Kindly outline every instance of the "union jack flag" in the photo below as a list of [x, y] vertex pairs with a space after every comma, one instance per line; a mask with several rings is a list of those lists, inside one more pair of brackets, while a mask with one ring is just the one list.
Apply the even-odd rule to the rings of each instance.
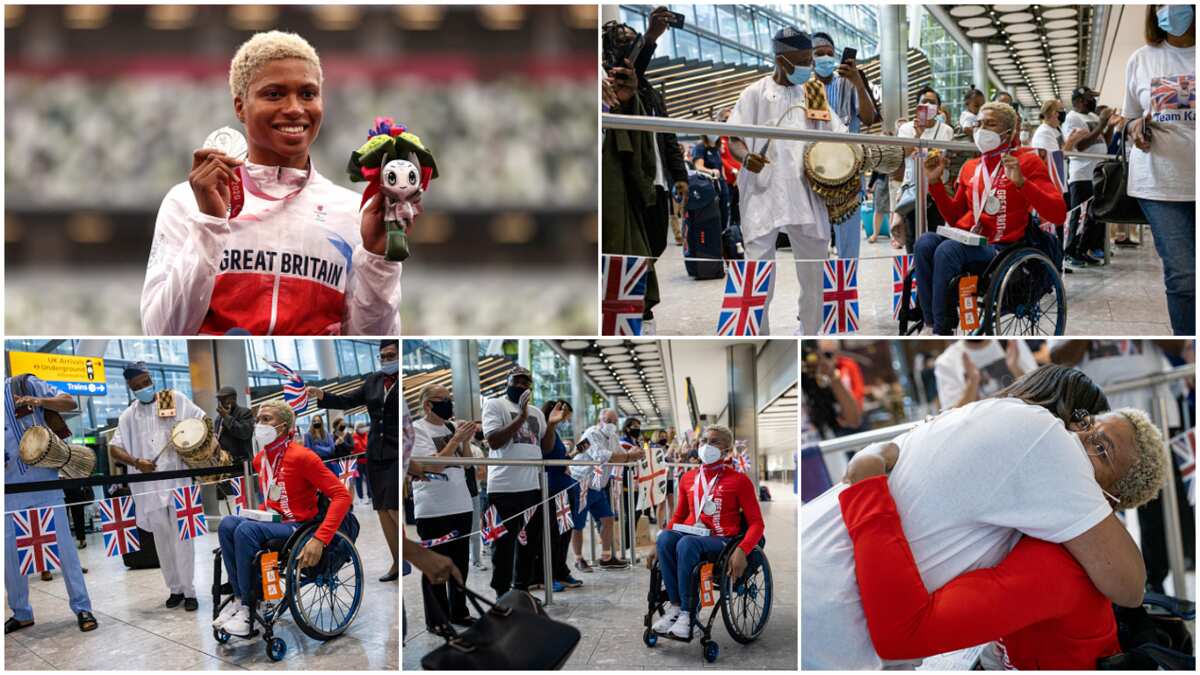
[[623, 482], [623, 467], [613, 466], [615, 467], [611, 467], [611, 473], [610, 475], [611, 483], [620, 488]]
[[857, 285], [857, 260], [847, 259], [825, 260], [823, 279], [823, 321], [820, 334], [836, 334], [858, 331], [859, 301]]
[[287, 365], [277, 361], [272, 361], [264, 358], [263, 360], [278, 374], [285, 378], [283, 385], [283, 396], [286, 403], [297, 413], [301, 412], [308, 406], [308, 399], [307, 390], [302, 377]]
[[1188, 74], [1157, 78], [1151, 78], [1150, 107], [1153, 112], [1158, 113], [1166, 110], [1189, 109], [1195, 109], [1195, 79], [1194, 74]]
[[172, 490], [174, 506], [176, 514], [178, 535], [180, 541], [185, 541], [205, 535], [208, 531], [202, 503], [200, 497], [200, 486], [194, 486], [179, 487]]
[[357, 460], [354, 458], [344, 458], [338, 460], [336, 473], [338, 477], [348, 489], [350, 488], [351, 480], [359, 476], [357, 468]]
[[53, 506], [19, 511], [11, 513], [15, 528], [19, 570], [21, 575], [61, 569]]
[[602, 304], [602, 335], [641, 335], [642, 319], [645, 308], [645, 297], [651, 259], [631, 256], [616, 256], [604, 255], [602, 265], [603, 269], [604, 293]]
[[445, 535], [435, 538], [420, 541], [421, 546], [425, 548], [431, 548], [445, 543], [457, 537], [459, 533], [458, 530], [453, 530]]
[[233, 500], [234, 515], [239, 515], [242, 509], [248, 508], [248, 499], [245, 488], [245, 476], [233, 478], [228, 480], [234, 501]]
[[1170, 446], [1174, 457], [1175, 463], [1178, 467], [1186, 491], [1189, 504], [1195, 506], [1195, 433], [1193, 428], [1180, 434], [1171, 440]]
[[526, 530], [533, 518], [537, 508], [536, 506], [526, 509], [523, 513], [523, 523], [521, 529], [518, 534], [518, 543], [521, 545], [526, 545], [528, 541]]
[[767, 308], [767, 303], [775, 269], [775, 261], [751, 260], [727, 261], [724, 298], [718, 321], [717, 336], [756, 336], [760, 334], [760, 327]]
[[751, 470], [751, 461], [748, 455], [742, 451], [733, 456], [733, 467], [739, 472], [745, 474], [749, 474]]
[[[913, 255], [902, 255], [894, 258], [892, 271], [893, 281], [892, 307], [893, 319], [898, 320], [903, 299], [903, 283], [913, 266]], [[914, 278], [910, 284], [909, 309], [915, 308], [916, 291]]]
[[1053, 184], [1060, 194], [1068, 191], [1067, 185], [1064, 154], [1062, 150], [1056, 150], [1047, 152], [1046, 161], [1050, 179]]
[[484, 515], [480, 532], [483, 540], [487, 543], [494, 543], [508, 531], [500, 519], [496, 508], [493, 504]]
[[140, 550], [140, 541], [136, 524], [133, 498], [127, 496], [101, 500], [98, 504], [101, 520], [101, 529], [107, 557], [123, 555]]
[[556, 517], [558, 528], [560, 534], [564, 533], [573, 528], [573, 524], [567, 491], [564, 491], [555, 496]]

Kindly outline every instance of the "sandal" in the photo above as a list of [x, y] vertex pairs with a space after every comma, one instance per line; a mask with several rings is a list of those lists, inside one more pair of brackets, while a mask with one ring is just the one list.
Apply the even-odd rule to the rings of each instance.
[[12, 617], [5, 622], [5, 635], [27, 627], [33, 626], [35, 622], [31, 620], [27, 622], [22, 622]]
[[98, 627], [98, 623], [92, 613], [86, 610], [78, 613], [77, 616], [77, 622], [81, 632], [89, 632], [96, 629]]

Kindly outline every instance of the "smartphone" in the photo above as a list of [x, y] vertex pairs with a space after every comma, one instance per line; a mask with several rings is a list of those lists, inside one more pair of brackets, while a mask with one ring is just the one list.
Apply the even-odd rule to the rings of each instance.
[[667, 26], [678, 29], [683, 27], [685, 22], [685, 16], [681, 13], [670, 11], [668, 11]]
[[936, 104], [926, 103], [922, 103], [917, 106], [916, 117], [919, 125], [924, 127], [929, 125], [938, 113], [938, 108]]
[[843, 51], [841, 61], [841, 63], [846, 63], [857, 58], [857, 49], [850, 47], [846, 47]]

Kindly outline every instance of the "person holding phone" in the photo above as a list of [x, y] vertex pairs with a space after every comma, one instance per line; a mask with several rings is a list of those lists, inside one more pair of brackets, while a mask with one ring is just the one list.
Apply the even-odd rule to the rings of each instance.
[[[925, 86], [917, 94], [918, 101], [912, 120], [905, 123], [898, 129], [897, 136], [901, 138], [920, 138], [930, 140], [949, 141], [953, 140], [953, 129], [939, 113], [942, 103], [941, 95], [931, 87]], [[914, 204], [919, 192], [916, 180], [916, 159], [919, 155], [917, 147], [906, 148], [907, 158], [904, 165], [901, 195], [898, 204], [908, 201], [910, 193]], [[904, 214], [897, 212], [897, 218], [892, 229], [897, 232], [896, 236], [907, 243], [911, 252], [913, 244], [921, 233], [915, 233], [915, 206]], [[933, 231], [942, 224], [941, 217], [937, 210], [929, 207], [927, 202], [916, 207], [927, 208], [927, 231]], [[914, 227], [913, 236], [908, 236], [906, 229], [911, 223]], [[931, 187], [935, 180], [930, 176], [927, 181]]]
[[[814, 67], [817, 79], [824, 83], [830, 110], [839, 117], [850, 133], [858, 133], [862, 127], [872, 125], [878, 117], [877, 109], [861, 72], [857, 69], [855, 61], [857, 53], [855, 49], [848, 47], [843, 50], [839, 64], [833, 39], [828, 33], [818, 32], [812, 35]], [[838, 258], [858, 258], [862, 235], [861, 212], [856, 209], [845, 221], [834, 225]]]

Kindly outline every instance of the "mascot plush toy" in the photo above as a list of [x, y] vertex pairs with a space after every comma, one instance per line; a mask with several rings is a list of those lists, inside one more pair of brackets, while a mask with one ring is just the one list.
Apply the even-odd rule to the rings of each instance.
[[382, 192], [385, 198], [383, 221], [387, 232], [386, 259], [400, 261], [409, 258], [407, 231], [420, 211], [420, 201], [431, 180], [439, 176], [433, 154], [422, 143], [419, 137], [389, 118], [376, 118], [375, 127], [368, 132], [368, 141], [351, 154], [348, 171], [352, 182], [368, 182], [359, 208], [378, 192]]

